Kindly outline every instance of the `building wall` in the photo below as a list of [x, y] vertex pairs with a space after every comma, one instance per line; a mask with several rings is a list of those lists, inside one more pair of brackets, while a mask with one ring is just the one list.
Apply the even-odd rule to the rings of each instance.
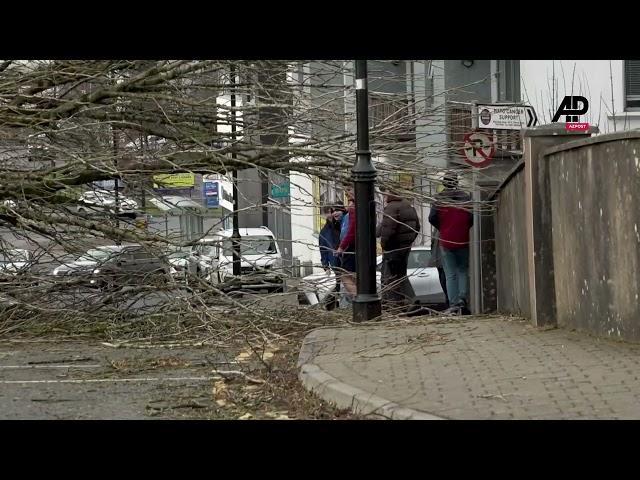
[[624, 112], [624, 60], [520, 60], [522, 101], [534, 106], [541, 124], [550, 122], [555, 112], [565, 96], [573, 94], [583, 96], [589, 100], [589, 110], [583, 120], [599, 127], [601, 134], [640, 128], [640, 112]]
[[290, 175], [291, 193], [291, 222], [292, 252], [293, 257], [298, 259], [302, 262], [312, 262], [316, 270], [319, 270], [320, 260], [320, 256], [318, 246], [318, 237], [314, 230], [314, 220], [315, 208], [313, 202], [313, 181], [309, 176], [293, 172]]
[[445, 76], [445, 82], [444, 86], [448, 91], [446, 99], [461, 102], [470, 102], [474, 101], [483, 102], [491, 102], [491, 79], [490, 60], [474, 60], [472, 67], [465, 67], [461, 60], [444, 60]]

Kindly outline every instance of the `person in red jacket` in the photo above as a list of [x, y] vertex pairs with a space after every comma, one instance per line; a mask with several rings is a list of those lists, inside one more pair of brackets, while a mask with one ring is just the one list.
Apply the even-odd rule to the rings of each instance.
[[343, 271], [340, 280], [350, 298], [346, 299], [351, 301], [356, 294], [356, 285], [355, 274], [356, 270], [355, 249], [356, 216], [355, 213], [355, 199], [353, 189], [349, 188], [346, 192], [348, 202], [348, 207], [345, 221], [347, 222], [337, 250], [337, 254], [341, 259], [340, 266]]
[[449, 302], [452, 308], [460, 309], [464, 313], [468, 313], [469, 293], [469, 281], [468, 277], [469, 261], [469, 230], [473, 224], [473, 216], [470, 210], [471, 204], [470, 196], [458, 189], [458, 178], [456, 172], [448, 172], [443, 179], [444, 191], [437, 195], [429, 215], [429, 221], [435, 228], [439, 230], [442, 261], [446, 277], [447, 294]]

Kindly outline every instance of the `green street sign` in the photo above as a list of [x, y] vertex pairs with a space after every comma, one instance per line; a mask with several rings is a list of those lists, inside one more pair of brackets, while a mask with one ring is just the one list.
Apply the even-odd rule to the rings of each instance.
[[290, 194], [290, 182], [284, 182], [286, 183], [272, 185], [271, 190], [271, 198], [279, 198], [288, 197]]

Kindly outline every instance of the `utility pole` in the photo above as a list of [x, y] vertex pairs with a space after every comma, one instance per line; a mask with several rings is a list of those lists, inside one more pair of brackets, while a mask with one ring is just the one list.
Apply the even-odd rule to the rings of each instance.
[[[239, 279], [241, 272], [240, 236], [239, 227], [239, 212], [238, 183], [238, 177], [237, 166], [233, 171], [233, 230], [232, 234], [233, 262], [233, 274], [236, 279]], [[235, 66], [232, 62], [230, 68], [231, 100], [231, 137], [233, 145], [232, 148], [235, 148], [236, 134], [236, 79]], [[230, 156], [236, 161], [237, 156], [234, 150]]]
[[353, 301], [353, 321], [358, 322], [368, 321], [381, 316], [381, 301], [377, 291], [376, 262], [376, 225], [375, 194], [376, 170], [371, 160], [371, 154], [369, 147], [367, 64], [366, 60], [355, 60], [356, 92], [357, 138], [356, 163], [352, 170], [352, 178], [354, 183], [356, 223], [356, 256], [357, 294]]

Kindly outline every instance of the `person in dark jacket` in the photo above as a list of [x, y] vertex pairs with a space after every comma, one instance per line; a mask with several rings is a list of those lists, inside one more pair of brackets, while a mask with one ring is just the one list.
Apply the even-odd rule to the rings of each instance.
[[413, 295], [410, 284], [407, 278], [407, 272], [408, 260], [412, 245], [420, 231], [421, 227], [417, 212], [410, 202], [389, 189], [381, 188], [386, 195], [386, 203], [383, 214], [383, 218], [380, 228], [380, 236], [383, 253], [383, 269], [382, 276], [383, 298], [390, 302], [405, 303]]
[[470, 211], [471, 203], [470, 196], [458, 189], [458, 178], [456, 172], [448, 172], [443, 179], [444, 191], [436, 195], [435, 202], [430, 211], [429, 221], [439, 232], [441, 254], [446, 277], [447, 291], [449, 303], [452, 307], [459, 309], [464, 313], [468, 312], [467, 306], [469, 301], [469, 281], [468, 277], [469, 261], [469, 230], [473, 224], [473, 216]]
[[334, 219], [334, 212], [332, 207], [325, 207], [323, 211], [325, 215], [326, 221], [319, 234], [319, 246], [321, 258], [321, 264], [324, 270], [327, 272], [338, 265], [338, 257], [336, 257], [335, 252], [339, 244], [340, 238], [340, 223]]

